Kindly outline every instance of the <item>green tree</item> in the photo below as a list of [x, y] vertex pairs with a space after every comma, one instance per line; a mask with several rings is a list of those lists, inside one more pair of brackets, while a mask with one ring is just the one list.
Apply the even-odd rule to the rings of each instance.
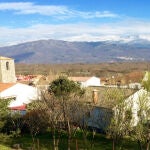
[[135, 140], [137, 140], [140, 150], [143, 150], [145, 146], [146, 148], [146, 150], [149, 150], [150, 142], [150, 121], [149, 123], [150, 115], [150, 103], [149, 101], [150, 93], [145, 91], [145, 93], [140, 94], [137, 101], [138, 106], [137, 110], [137, 114], [138, 120], [136, 126], [133, 127], [132, 136]]
[[80, 84], [74, 82], [65, 77], [59, 77], [59, 78], [53, 81], [50, 85], [48, 91], [52, 94], [59, 100], [61, 109], [62, 111], [63, 121], [64, 125], [63, 125], [66, 130], [67, 130], [68, 136], [68, 150], [70, 150], [71, 130], [71, 124], [72, 116], [70, 116], [71, 112], [73, 111], [72, 106], [71, 108], [73, 102], [77, 102], [79, 98], [80, 97], [84, 94], [85, 90], [80, 87]]
[[147, 150], [149, 150], [150, 146], [150, 72], [148, 71], [146, 71], [145, 75], [142, 81], [142, 84], [144, 88], [146, 91], [147, 92], [140, 96], [139, 97], [139, 109], [138, 113], [139, 121], [137, 127], [135, 128], [136, 130], [136, 134], [137, 132], [136, 136], [141, 149], [142, 149], [142, 144], [140, 144], [144, 141], [146, 141], [147, 145]]
[[145, 74], [144, 78], [143, 79], [142, 84], [145, 90], [146, 89], [149, 93], [150, 91], [150, 72], [147, 71]]
[[0, 99], [0, 131], [1, 131], [7, 121], [8, 114], [10, 113], [10, 110], [8, 109], [8, 105], [10, 101], [10, 99]]
[[72, 96], [72, 93], [75, 97], [75, 95], [82, 96], [84, 94], [85, 90], [83, 89], [81, 89], [80, 84], [70, 80], [67, 78], [63, 76], [60, 77], [52, 82], [53, 83], [50, 83], [49, 89], [48, 89], [50, 93], [53, 93], [56, 97], [61, 98], [70, 98], [68, 97]]

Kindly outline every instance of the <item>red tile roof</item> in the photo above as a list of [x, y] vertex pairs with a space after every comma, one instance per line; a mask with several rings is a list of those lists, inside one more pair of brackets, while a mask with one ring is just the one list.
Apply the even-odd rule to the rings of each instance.
[[1, 92], [11, 87], [17, 83], [0, 83], [0, 92]]
[[20, 106], [8, 107], [12, 110], [26, 110], [26, 105], [22, 105]]
[[84, 82], [91, 78], [92, 77], [68, 77], [68, 79], [73, 81], [80, 82]]

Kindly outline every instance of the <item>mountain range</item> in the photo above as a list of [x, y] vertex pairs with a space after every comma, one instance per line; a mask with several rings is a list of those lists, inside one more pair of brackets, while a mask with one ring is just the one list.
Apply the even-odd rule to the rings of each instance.
[[144, 40], [139, 39], [127, 42], [121, 41], [110, 41], [88, 42], [73, 42], [48, 39], [50, 40], [42, 40], [23, 43], [11, 46], [0, 47], [0, 55], [14, 58], [17, 63], [44, 63], [42, 64], [51, 63], [59, 63], [57, 64], [64, 63], [93, 63], [108, 62], [129, 61], [150, 61], [150, 41]]

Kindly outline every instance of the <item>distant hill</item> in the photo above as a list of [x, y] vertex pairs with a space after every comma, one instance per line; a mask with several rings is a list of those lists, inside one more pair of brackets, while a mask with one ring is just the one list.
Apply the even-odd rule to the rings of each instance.
[[128, 42], [123, 42], [119, 41], [115, 42], [110, 41], [98, 42], [71, 42], [56, 40], [38, 40], [40, 41], [36, 41], [24, 43], [12, 46], [2, 47], [0, 47], [0, 55], [1, 55], [14, 58], [16, 62], [23, 63], [96, 63], [103, 62], [134, 61], [149, 61], [150, 59], [150, 42], [145, 40], [135, 40]]

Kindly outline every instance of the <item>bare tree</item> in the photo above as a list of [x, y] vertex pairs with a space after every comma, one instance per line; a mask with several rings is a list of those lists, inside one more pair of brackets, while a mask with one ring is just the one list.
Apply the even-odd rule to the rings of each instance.
[[[47, 93], [43, 96], [43, 103], [45, 104], [44, 115], [48, 116], [47, 117], [47, 119], [49, 126], [51, 129], [53, 140], [53, 148], [54, 150], [58, 150], [59, 139], [61, 126], [62, 118], [61, 104], [59, 100], [55, 98], [56, 97], [51, 94]], [[57, 135], [57, 137], [55, 136]], [[56, 133], [57, 131], [57, 134]]]
[[136, 121], [137, 123], [133, 129], [132, 136], [133, 136], [136, 141], [137, 139], [138, 144], [140, 149], [143, 150], [145, 144], [147, 146], [146, 150], [149, 150], [150, 142], [150, 121], [149, 123], [150, 117], [150, 93], [143, 90], [142, 90], [143, 92], [139, 94], [138, 98], [136, 104], [137, 102], [137, 115], [136, 119], [138, 121]]
[[55, 80], [50, 84], [49, 88], [49, 92], [55, 96], [59, 101], [60, 102], [60, 106], [62, 113], [62, 117], [63, 121], [62, 124], [67, 132], [68, 136], [68, 150], [70, 150], [71, 138], [71, 133], [72, 135], [71, 129], [73, 121], [72, 119], [75, 117], [72, 117], [73, 113], [72, 112], [78, 111], [76, 110], [74, 111], [72, 106], [78, 103], [79, 97], [81, 98], [81, 97], [84, 93], [84, 89], [81, 89], [80, 84], [76, 83], [73, 81], [71, 81], [65, 77], [59, 77], [59, 78]]
[[124, 136], [128, 135], [131, 129], [132, 111], [132, 104], [130, 104], [125, 101], [126, 97], [124, 92], [120, 89], [121, 90], [113, 91], [113, 93], [108, 93], [108, 101], [110, 101], [109, 99], [111, 98], [114, 102], [115, 100], [115, 106], [112, 108], [113, 112], [113, 116], [112, 116], [110, 124], [108, 128], [107, 133], [112, 139], [113, 141], [113, 145], [112, 149], [115, 150], [116, 148], [116, 146], [121, 146], [121, 142]]
[[29, 130], [32, 137], [32, 144], [33, 144], [32, 146], [33, 150], [37, 148], [38, 150], [39, 148], [39, 139], [36, 140], [36, 136], [40, 133], [41, 133], [45, 132], [48, 126], [48, 124], [46, 120], [47, 120], [47, 116], [43, 114], [43, 111], [45, 107], [43, 103], [44, 102], [42, 102], [38, 100], [36, 101], [34, 101], [28, 105], [28, 109], [26, 115], [24, 116], [23, 117], [25, 124], [25, 126], [27, 126]]

